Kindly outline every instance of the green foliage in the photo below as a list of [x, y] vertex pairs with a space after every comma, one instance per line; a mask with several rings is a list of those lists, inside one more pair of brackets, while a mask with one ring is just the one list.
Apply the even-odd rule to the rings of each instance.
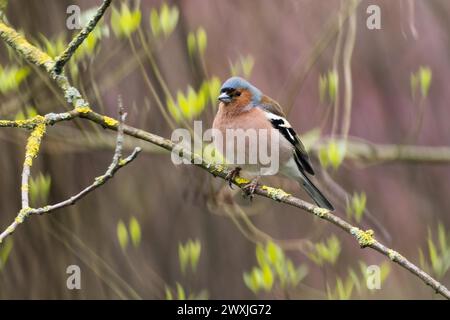
[[120, 219], [117, 225], [117, 237], [120, 245], [123, 250], [125, 250], [130, 242], [130, 239], [134, 247], [138, 247], [140, 245], [142, 234], [140, 224], [136, 217], [132, 216], [129, 221], [128, 228], [124, 222]]
[[189, 55], [191, 56], [195, 53], [196, 49], [196, 37], [194, 33], [190, 32], [189, 33], [187, 37], [187, 46]]
[[328, 92], [330, 100], [333, 104], [335, 101], [337, 96], [339, 80], [338, 73], [335, 71], [330, 71], [328, 74]]
[[312, 147], [321, 137], [321, 129], [319, 128], [314, 128], [306, 132], [301, 135], [301, 141], [302, 141], [304, 145], [306, 150], [309, 151]]
[[330, 236], [325, 242], [320, 242], [315, 244], [313, 250], [307, 254], [308, 258], [312, 260], [316, 264], [321, 267], [324, 263], [328, 263], [334, 265], [339, 257], [341, 250], [341, 245], [339, 239], [334, 235]]
[[254, 267], [250, 273], [245, 272], [243, 276], [244, 282], [249, 289], [256, 294], [259, 291], [263, 288], [267, 291], [269, 291], [272, 287], [273, 281], [269, 284], [264, 281], [263, 279], [262, 270], [256, 267]]
[[354, 279], [350, 276], [349, 276], [344, 280], [343, 281], [341, 277], [337, 277], [334, 289], [331, 289], [327, 283], [327, 295], [328, 299], [333, 300], [347, 300], [351, 298], [355, 284]]
[[8, 0], [0, 0], [0, 19], [3, 19], [4, 18], [4, 14], [7, 8], [8, 2]]
[[295, 267], [292, 261], [286, 257], [282, 249], [270, 240], [265, 247], [261, 244], [257, 244], [255, 252], [258, 266], [253, 267], [250, 272], [244, 272], [243, 276], [244, 282], [249, 289], [256, 294], [262, 290], [269, 292], [277, 282], [283, 289], [288, 286], [293, 287], [297, 286], [300, 281], [307, 275], [308, 271], [305, 265]]
[[173, 295], [169, 287], [166, 284], [165, 289], [165, 294], [166, 300], [173, 300]]
[[125, 223], [121, 220], [120, 219], [117, 225], [117, 237], [122, 250], [125, 250], [128, 245], [129, 239], [128, 232]]
[[338, 74], [336, 70], [331, 70], [326, 74], [319, 76], [319, 95], [321, 103], [327, 102], [334, 103], [336, 100], [339, 84], [339, 78]]
[[424, 99], [428, 96], [429, 89], [431, 85], [432, 76], [432, 72], [430, 68], [424, 66], [420, 66], [418, 71], [414, 72], [416, 73], [411, 73], [410, 80], [411, 90], [413, 99], [415, 100], [417, 93], [418, 89], [420, 89], [421, 98]]
[[193, 293], [189, 293], [189, 295], [186, 294], [186, 291], [181, 284], [177, 282], [175, 290], [171, 289], [170, 287], [166, 285], [165, 288], [165, 296], [166, 300], [175, 300], [173, 299], [182, 300], [203, 300], [208, 299], [208, 293], [204, 290], [201, 291], [197, 294]]
[[5, 266], [7, 262], [13, 247], [13, 240], [9, 238], [8, 238], [1, 244], [0, 249], [0, 271], [2, 271]]
[[[362, 261], [359, 261], [359, 272], [355, 271], [353, 268], [349, 268], [347, 275], [344, 280], [342, 277], [337, 277], [332, 289], [327, 282], [327, 295], [328, 299], [347, 300], [351, 298], [355, 288], [360, 295], [367, 289], [367, 273], [368, 267], [366, 263]], [[380, 270], [380, 285], [382, 285], [386, 280], [390, 272], [390, 265], [388, 261], [385, 261], [379, 266]], [[374, 290], [369, 290], [369, 292], [374, 292]]]
[[131, 36], [139, 27], [141, 22], [141, 12], [139, 8], [131, 10], [123, 1], [121, 5], [120, 11], [113, 7], [111, 18], [111, 24], [114, 34], [118, 37], [123, 37], [127, 38]]
[[346, 210], [347, 216], [350, 220], [351, 219], [353, 218], [356, 222], [360, 222], [364, 214], [366, 206], [367, 198], [365, 193], [364, 192], [358, 193], [355, 192], [352, 197], [351, 199], [347, 204]]
[[195, 33], [191, 31], [188, 35], [187, 38], [187, 45], [189, 56], [193, 56], [197, 51], [199, 55], [203, 55], [206, 49], [207, 45], [207, 34], [203, 27], [199, 27], [196, 31]]
[[110, 33], [108, 25], [100, 24], [100, 21], [99, 24], [88, 36], [83, 42], [77, 50], [74, 55], [74, 60], [79, 61], [86, 57], [91, 57], [96, 52], [96, 48], [98, 48], [100, 44], [100, 40], [104, 37], [109, 37], [109, 33]]
[[325, 102], [327, 97], [328, 79], [326, 75], [320, 75], [319, 78], [319, 93], [320, 103], [324, 103]]
[[428, 248], [428, 257], [429, 263], [425, 257], [424, 252], [421, 248], [419, 251], [420, 264], [422, 268], [427, 270], [431, 270], [438, 279], [442, 279], [446, 274], [450, 268], [450, 232], [448, 235], [443, 224], [439, 222], [437, 233], [437, 245], [433, 239], [433, 235], [430, 228], [428, 231], [428, 238], [427, 242]]
[[163, 37], [168, 37], [172, 33], [176, 26], [178, 22], [179, 16], [179, 10], [177, 6], [169, 7], [165, 2], [161, 7], [159, 12], [154, 7], [151, 11], [149, 19], [151, 29], [154, 36], [158, 38], [161, 33], [165, 36]]
[[195, 272], [198, 264], [201, 252], [201, 244], [199, 240], [194, 240], [189, 239], [185, 244], [179, 243], [178, 248], [179, 261], [181, 270], [183, 274], [186, 273], [187, 267], [189, 265], [192, 271]]
[[326, 145], [320, 149], [319, 154], [319, 159], [321, 164], [324, 168], [328, 168], [330, 165], [334, 170], [338, 169], [345, 157], [345, 153], [346, 147], [344, 142], [332, 140]]
[[43, 47], [41, 44], [41, 49], [47, 53], [50, 57], [55, 58], [62, 53], [65, 49], [67, 45], [65, 38], [65, 34], [61, 32], [55, 39], [51, 40], [46, 37], [42, 34], [39, 35], [40, 40], [43, 44]]
[[[71, 60], [70, 58], [69, 65], [70, 75], [75, 79], [78, 75], [78, 71], [77, 62], [78, 62], [87, 57], [92, 58], [98, 50], [101, 42], [99, 40], [104, 37], [108, 37], [110, 33], [109, 27], [100, 21], [96, 27], [91, 32], [76, 51]], [[55, 38], [51, 40], [40, 34], [41, 49], [53, 58], [57, 57], [64, 51], [67, 46], [65, 33], [62, 33]], [[96, 7], [83, 11], [83, 12], [80, 18], [81, 25], [86, 25], [96, 13], [97, 9]]]
[[[72, 58], [69, 62], [69, 66], [70, 74], [73, 79], [77, 78], [79, 73], [77, 62], [81, 61], [84, 59], [88, 58], [92, 59], [99, 50], [101, 42], [100, 40], [104, 37], [109, 37], [110, 33], [110, 30], [107, 24], [105, 24], [101, 19], [98, 23], [95, 29], [91, 31], [91, 32], [76, 51]], [[80, 19], [81, 25], [85, 26], [92, 18], [96, 14], [97, 8], [95, 7], [82, 12]]]
[[186, 298], [185, 290], [184, 289], [181, 285], [182, 284], [177, 283], [176, 286], [177, 288], [178, 300], [185, 300]]
[[212, 77], [209, 81], [205, 81], [203, 82], [200, 90], [207, 96], [208, 96], [211, 103], [214, 107], [217, 105], [217, 98], [219, 95], [220, 90], [221, 86], [221, 82], [219, 78], [217, 77]]
[[36, 178], [30, 177], [29, 190], [31, 203], [35, 206], [41, 206], [47, 204], [51, 186], [51, 176], [46, 174], [46, 175], [39, 173]]
[[136, 247], [138, 247], [140, 243], [141, 239], [141, 228], [139, 223], [137, 219], [133, 216], [130, 220], [129, 225], [129, 231], [131, 239], [132, 244]]
[[253, 57], [254, 56], [248, 55], [244, 57], [240, 56], [238, 61], [234, 63], [230, 63], [231, 75], [234, 76], [242, 76], [245, 78], [249, 78], [252, 72], [255, 62], [255, 61]]
[[[201, 253], [201, 244], [199, 240], [188, 239], [187, 243], [178, 243], [178, 253], [180, 268], [184, 275], [189, 267], [194, 274], [196, 271]], [[166, 286], [165, 291], [165, 295], [167, 300], [171, 300], [175, 299], [182, 300], [188, 299], [189, 300], [203, 299], [207, 299], [208, 295], [207, 291], [203, 290], [198, 293], [191, 292], [188, 296], [187, 292], [180, 283], [177, 282], [175, 290], [172, 290], [170, 287]]]
[[206, 32], [203, 27], [199, 27], [197, 30], [196, 34], [197, 44], [198, 51], [200, 55], [203, 55], [206, 49], [207, 45], [207, 36]]
[[185, 119], [190, 120], [201, 114], [207, 104], [208, 100], [215, 101], [218, 95], [220, 88], [220, 82], [218, 78], [214, 77], [210, 80], [204, 81], [198, 91], [196, 91], [189, 85], [187, 92], [178, 91], [176, 104], [170, 97], [167, 100], [167, 108], [173, 119], [178, 123]]
[[213, 164], [220, 164], [222, 165], [226, 163], [226, 160], [222, 153], [218, 150], [216, 148], [214, 144], [215, 143], [210, 143], [203, 147], [202, 153], [203, 155], [203, 159], [207, 162]]
[[23, 67], [11, 66], [3, 68], [0, 64], [0, 93], [5, 94], [11, 91], [18, 89], [19, 85], [23, 82], [28, 75], [30, 71], [28, 67]]
[[16, 120], [23, 120], [32, 118], [38, 115], [38, 114], [37, 110], [33, 107], [29, 106], [30, 107], [26, 107], [24, 111], [21, 111], [16, 114], [15, 119]]
[[[391, 270], [390, 263], [389, 261], [385, 261], [381, 263], [380, 268], [380, 281], [382, 285], [386, 280]], [[360, 271], [364, 279], [365, 279], [368, 267], [368, 266], [365, 262], [361, 261], [359, 261], [359, 263]]]

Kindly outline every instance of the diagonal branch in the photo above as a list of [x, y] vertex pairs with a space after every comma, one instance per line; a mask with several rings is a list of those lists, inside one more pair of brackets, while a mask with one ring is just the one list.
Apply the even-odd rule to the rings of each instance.
[[57, 57], [53, 69], [53, 71], [57, 74], [61, 73], [63, 67], [70, 59], [77, 49], [94, 29], [101, 18], [104, 14], [111, 3], [111, 0], [104, 0], [102, 5], [99, 8], [96, 13], [86, 26], [79, 32], [77, 36], [72, 39], [68, 46], [61, 55]]
[[[28, 161], [36, 156], [38, 152], [38, 148], [32, 158], [26, 156], [22, 178], [22, 209], [17, 216], [13, 223], [0, 234], [0, 243], [14, 232], [19, 225], [24, 222], [25, 219], [31, 215], [37, 215], [46, 214], [51, 212], [74, 204], [88, 194], [101, 186], [111, 179], [118, 170], [127, 165], [135, 159], [141, 150], [141, 148], [135, 148], [131, 155], [126, 158], [122, 159], [122, 149], [124, 136], [123, 125], [126, 115], [123, 111], [123, 107], [121, 102], [119, 99], [119, 119], [117, 127], [117, 135], [116, 146], [112, 162], [104, 174], [98, 177], [96, 177], [93, 183], [75, 195], [61, 202], [43, 207], [37, 208], [30, 208], [28, 201], [28, 180], [29, 178], [31, 165]], [[42, 137], [39, 131], [39, 136], [36, 132], [38, 127], [37, 125], [29, 140], [33, 139], [33, 133], [37, 136]], [[27, 155], [28, 153], [28, 145], [30, 145], [30, 140], [27, 145]], [[46, 119], [50, 119], [52, 117], [46, 117]], [[43, 122], [44, 128], [46, 122]], [[63, 119], [59, 116], [60, 121]], [[53, 116], [53, 119], [58, 118]]]

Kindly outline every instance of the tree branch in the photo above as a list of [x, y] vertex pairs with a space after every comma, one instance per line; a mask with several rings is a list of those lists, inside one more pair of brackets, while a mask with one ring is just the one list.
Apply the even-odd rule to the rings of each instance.
[[[120, 117], [119, 121], [97, 113], [91, 110], [89, 104], [80, 94], [76, 88], [72, 87], [65, 76], [53, 73], [47, 62], [42, 63], [40, 57], [46, 55], [37, 48], [29, 44], [27, 40], [13, 29], [0, 22], [0, 37], [29, 62], [45, 68], [64, 93], [67, 101], [73, 105], [74, 109], [66, 113], [54, 114], [48, 114], [44, 117], [45, 123], [51, 125], [61, 121], [71, 120], [76, 117], [80, 117], [92, 121], [106, 128], [119, 131], [116, 150], [121, 150], [121, 133], [143, 140], [159, 146], [169, 151], [177, 150], [182, 153], [183, 157], [188, 159], [197, 166], [202, 168], [210, 173], [223, 179], [227, 178], [228, 170], [223, 166], [206, 162], [200, 156], [178, 146], [171, 141], [154, 134], [130, 126], [122, 125]], [[394, 262], [408, 270], [444, 297], [450, 300], [450, 291], [444, 286], [397, 252], [385, 246], [376, 240], [371, 230], [364, 231], [354, 226], [327, 210], [292, 196], [282, 190], [267, 186], [257, 186], [255, 194], [296, 207], [335, 225], [347, 233], [355, 237], [361, 248], [371, 248], [388, 257]], [[118, 161], [115, 166], [113, 162], [102, 179], [96, 179], [93, 185], [84, 190], [74, 197], [76, 201], [111, 177], [121, 164], [125, 164], [132, 160], [139, 150], [126, 159], [130, 161]], [[14, 223], [4, 232], [0, 235], [0, 239], [4, 238], [3, 234], [9, 235], [31, 210], [42, 210], [37, 213], [50, 212], [42, 209], [23, 209]], [[242, 189], [249, 181], [237, 176], [232, 182]], [[74, 202], [69, 199], [62, 203], [54, 205], [51, 209], [61, 208]], [[21, 125], [12, 125], [17, 127], [24, 126], [28, 123]]]
[[80, 31], [76, 37], [75, 36], [61, 55], [57, 57], [53, 69], [53, 71], [57, 74], [61, 73], [63, 67], [70, 59], [77, 49], [83, 42], [93, 30], [96, 26], [98, 22], [104, 14], [111, 3], [111, 0], [104, 0], [103, 3], [96, 13], [86, 26]]
[[[450, 163], [450, 147], [446, 146], [426, 146], [406, 145], [384, 144], [378, 144], [363, 140], [349, 137], [347, 142], [345, 158], [366, 163], [389, 162], [404, 162], [412, 164], [419, 164], [423, 163], [432, 164], [446, 164]], [[325, 139], [313, 147], [313, 152], [318, 153], [322, 147], [326, 146], [329, 139]], [[337, 143], [340, 143], [341, 139], [337, 139]]]
[[[22, 209], [17, 216], [13, 223], [0, 234], [0, 244], [6, 238], [15, 232], [16, 228], [30, 215], [37, 215], [46, 214], [51, 212], [74, 204], [88, 194], [101, 186], [111, 179], [118, 170], [127, 165], [135, 159], [141, 150], [141, 148], [135, 148], [132, 154], [123, 160], [122, 155], [122, 149], [124, 136], [123, 125], [126, 116], [123, 112], [123, 108], [121, 100], [119, 100], [119, 119], [117, 127], [117, 135], [116, 146], [112, 162], [104, 174], [95, 178], [93, 183], [77, 194], [61, 202], [43, 207], [37, 208], [30, 208], [28, 200], [28, 182], [30, 174], [31, 163], [27, 161], [37, 156], [39, 149], [35, 150], [33, 157], [25, 156], [25, 160], [22, 178]], [[30, 142], [33, 138], [33, 135], [41, 137], [35, 142], [39, 144], [44, 132], [37, 132], [39, 127], [36, 124], [36, 129], [32, 132], [27, 145], [27, 155], [29, 148]], [[62, 114], [58, 115], [45, 116], [46, 121], [43, 124], [45, 129], [45, 124], [54, 121], [61, 121], [66, 117], [61, 117]]]

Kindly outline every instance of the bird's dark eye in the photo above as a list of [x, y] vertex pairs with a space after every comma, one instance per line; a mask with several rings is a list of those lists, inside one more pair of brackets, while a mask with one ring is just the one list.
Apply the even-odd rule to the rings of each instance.
[[238, 97], [239, 96], [241, 95], [241, 92], [239, 91], [237, 91], [233, 94]]

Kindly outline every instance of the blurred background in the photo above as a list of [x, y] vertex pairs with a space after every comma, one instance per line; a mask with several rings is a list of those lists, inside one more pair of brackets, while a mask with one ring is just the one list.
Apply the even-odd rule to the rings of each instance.
[[[116, 117], [118, 94], [122, 97], [128, 113], [127, 123], [170, 139], [173, 128], [191, 128], [194, 120], [202, 120], [204, 129], [210, 127], [217, 107], [216, 99], [221, 83], [233, 74], [244, 77], [282, 104], [293, 127], [300, 133], [319, 172], [317, 182], [337, 208], [336, 214], [364, 229], [373, 229], [376, 237], [450, 287], [450, 196], [450, 154], [450, 108], [450, 78], [450, 2], [443, 0], [377, 0], [381, 29], [375, 29], [378, 9], [370, 7], [375, 1], [338, 0], [228, 1], [115, 1], [97, 28], [88, 38], [65, 69], [66, 74], [98, 113]], [[441, 299], [430, 288], [410, 273], [369, 248], [361, 251], [355, 239], [328, 223], [291, 207], [257, 196], [252, 203], [204, 170], [191, 166], [174, 166], [167, 151], [127, 136], [126, 152], [140, 145], [145, 152], [100, 189], [72, 206], [47, 215], [29, 218], [0, 248], [0, 299], [242, 299], [247, 298], [306, 299]], [[36, 207], [61, 201], [80, 191], [106, 170], [114, 151], [115, 133], [81, 119], [49, 127], [38, 159], [32, 169], [31, 204]], [[25, 62], [2, 44], [0, 48], [0, 119], [19, 119], [68, 110], [70, 106], [45, 72]], [[30, 40], [55, 58], [77, 32], [66, 27], [69, 5], [79, 5], [82, 25], [94, 14], [101, 1], [11, 0], [5, 11], [6, 20]], [[20, 129], [0, 129], [0, 226], [3, 231], [20, 210], [20, 178], [27, 133]], [[310, 201], [294, 182], [276, 177], [262, 181]], [[81, 267], [81, 290], [69, 290], [66, 285], [69, 265]], [[380, 268], [380, 289], [369, 290], [366, 281], [370, 264]], [[414, 146], [429, 146], [425, 151]]]

